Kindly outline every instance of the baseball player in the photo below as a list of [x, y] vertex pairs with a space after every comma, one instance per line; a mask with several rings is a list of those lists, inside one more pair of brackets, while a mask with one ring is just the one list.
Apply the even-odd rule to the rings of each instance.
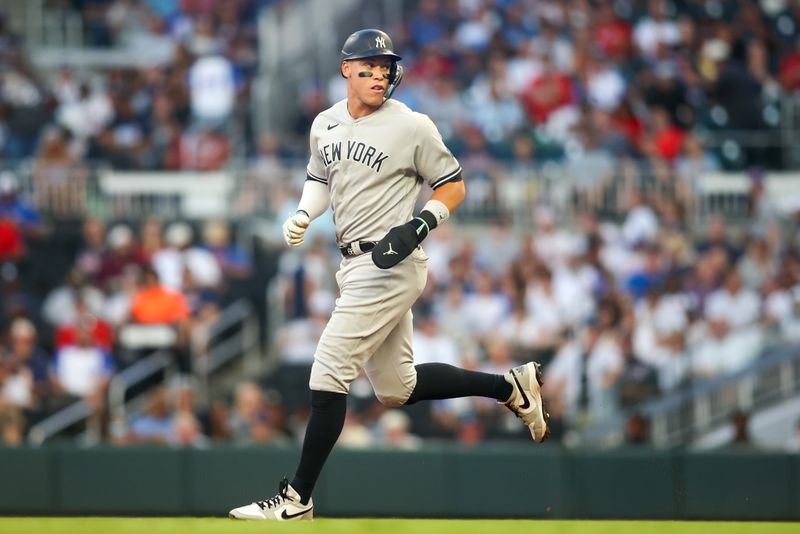
[[[498, 375], [470, 371], [439, 363], [413, 365], [411, 308], [426, 284], [427, 258], [420, 244], [437, 226], [444, 224], [466, 196], [459, 163], [446, 147], [432, 120], [389, 98], [403, 76], [389, 35], [377, 29], [364, 29], [349, 36], [342, 49], [341, 73], [347, 80], [347, 98], [319, 114], [312, 124], [307, 178], [296, 213], [283, 224], [284, 236], [288, 246], [302, 246], [309, 223], [332, 207], [337, 242], [343, 258], [336, 278], [341, 294], [318, 344], [310, 378], [311, 411], [298, 468], [291, 482], [283, 478], [276, 496], [231, 510], [229, 516], [238, 519], [269, 520], [312, 519], [313, 513], [312, 493], [319, 474], [342, 429], [349, 386], [364, 368], [380, 402], [393, 407], [425, 400], [473, 396], [494, 398], [518, 415], [529, 428], [534, 441], [541, 442], [549, 436], [548, 417], [542, 405], [539, 365], [532, 362]], [[412, 215], [423, 182], [433, 189], [432, 197], [417, 216]]]

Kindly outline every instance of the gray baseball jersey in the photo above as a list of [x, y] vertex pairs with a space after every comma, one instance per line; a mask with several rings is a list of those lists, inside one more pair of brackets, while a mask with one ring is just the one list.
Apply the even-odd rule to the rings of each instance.
[[[336, 230], [337, 245], [341, 246], [360, 241], [380, 241], [391, 228], [410, 221], [423, 181], [434, 189], [446, 183], [462, 179], [460, 165], [444, 144], [434, 124], [427, 116], [412, 111], [400, 102], [389, 100], [370, 115], [354, 120], [350, 117], [345, 100], [320, 113], [313, 123], [310, 134], [311, 154], [307, 170], [308, 178], [328, 185]], [[344, 258], [336, 279], [341, 291], [336, 306], [317, 347], [310, 380], [310, 389], [345, 393], [363, 368], [381, 401], [389, 405], [400, 405], [406, 401], [416, 385], [416, 372], [413, 364], [411, 307], [423, 290], [427, 276], [427, 257], [419, 246], [408, 258], [390, 269], [380, 269], [373, 264], [370, 253]]]
[[354, 121], [350, 116], [344, 99], [318, 115], [312, 125], [310, 133], [310, 158], [307, 170], [308, 178], [324, 183], [329, 187], [338, 245], [363, 240], [379, 241], [393, 227], [408, 222], [413, 216], [413, 210], [424, 179], [433, 189], [453, 179], [460, 179], [460, 167], [457, 160], [447, 148], [433, 122], [425, 115], [412, 111], [402, 103], [389, 99], [377, 111]]

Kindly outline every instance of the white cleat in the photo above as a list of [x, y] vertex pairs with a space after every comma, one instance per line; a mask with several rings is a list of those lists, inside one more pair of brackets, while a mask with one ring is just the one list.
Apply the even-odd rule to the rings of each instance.
[[505, 373], [504, 379], [512, 385], [512, 393], [508, 401], [502, 403], [521, 419], [529, 429], [534, 441], [539, 442], [545, 441], [550, 436], [549, 419], [549, 414], [545, 411], [541, 393], [542, 377], [539, 363], [530, 362], [514, 368]]
[[279, 521], [292, 520], [313, 520], [313, 500], [309, 499], [308, 504], [302, 504], [300, 495], [289, 485], [288, 480], [284, 478], [280, 481], [278, 494], [271, 498], [233, 509], [229, 513], [229, 518], [248, 520], [275, 520]]

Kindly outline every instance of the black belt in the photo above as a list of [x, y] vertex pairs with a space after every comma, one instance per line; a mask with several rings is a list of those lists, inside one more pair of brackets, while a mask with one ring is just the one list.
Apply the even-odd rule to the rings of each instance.
[[356, 241], [340, 247], [338, 248], [343, 256], [348, 258], [355, 257], [370, 251], [376, 246], [377, 242], [373, 241]]

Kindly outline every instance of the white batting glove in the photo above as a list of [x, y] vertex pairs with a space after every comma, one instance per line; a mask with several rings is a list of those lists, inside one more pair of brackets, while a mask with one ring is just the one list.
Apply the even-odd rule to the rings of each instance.
[[288, 246], [295, 247], [302, 245], [304, 241], [304, 235], [310, 222], [310, 218], [306, 212], [299, 210], [297, 212], [286, 220], [283, 225], [283, 236]]

